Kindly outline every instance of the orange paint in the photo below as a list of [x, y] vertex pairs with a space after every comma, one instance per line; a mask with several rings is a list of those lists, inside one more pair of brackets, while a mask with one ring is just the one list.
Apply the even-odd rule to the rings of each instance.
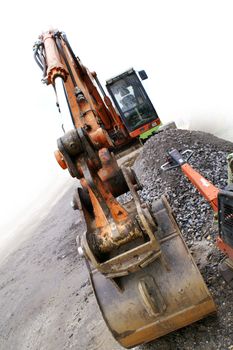
[[211, 205], [214, 211], [217, 212], [218, 210], [218, 202], [217, 198], [218, 198], [219, 189], [216, 187], [206, 179], [200, 174], [192, 168], [189, 164], [185, 163], [185, 164], [181, 166], [181, 168], [183, 172], [188, 178], [191, 182]]

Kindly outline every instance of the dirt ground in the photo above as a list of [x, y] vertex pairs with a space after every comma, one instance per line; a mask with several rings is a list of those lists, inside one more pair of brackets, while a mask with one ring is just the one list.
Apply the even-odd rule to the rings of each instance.
[[[28, 232], [26, 240], [0, 264], [0, 350], [63, 350], [67, 349], [84, 350], [119, 350], [123, 348], [118, 345], [112, 337], [101, 316], [88, 280], [88, 274], [83, 260], [77, 256], [76, 241], [77, 233], [81, 234], [83, 227], [78, 212], [70, 209], [70, 201], [74, 188], [70, 188], [61, 199], [54, 205], [43, 219], [39, 215], [34, 217], [32, 222], [25, 228]], [[232, 309], [231, 301], [233, 293], [218, 274], [217, 266], [221, 256], [211, 242], [206, 239], [197, 237], [193, 240], [191, 249], [218, 307], [218, 314], [207, 318], [181, 330], [168, 335], [155, 342], [135, 348], [135, 350], [187, 350], [191, 349], [210, 350], [233, 350]], [[25, 234], [24, 230], [18, 232], [15, 239]]]
[[31, 237], [27, 240], [0, 265], [0, 350], [37, 350], [86, 349], [90, 350], [105, 349], [117, 350], [122, 348], [115, 342], [102, 319], [93, 295], [92, 289], [89, 283], [86, 268], [82, 259], [77, 257], [76, 241], [77, 229], [80, 233], [83, 225], [79, 220], [78, 212], [71, 211], [70, 200], [74, 189], [70, 189], [63, 197], [51, 210], [41, 223], [40, 221], [37, 227], [32, 229]]

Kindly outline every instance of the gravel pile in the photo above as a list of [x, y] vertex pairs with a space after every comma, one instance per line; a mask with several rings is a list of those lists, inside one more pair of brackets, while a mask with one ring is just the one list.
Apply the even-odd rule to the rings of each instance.
[[166, 162], [166, 151], [174, 148], [181, 150], [191, 149], [194, 153], [189, 162], [191, 165], [205, 177], [220, 188], [224, 188], [227, 183], [227, 164], [226, 157], [228, 153], [233, 151], [233, 144], [209, 134], [201, 132], [175, 129], [163, 132], [148, 140], [144, 146], [143, 150], [136, 162], [134, 168], [143, 187], [140, 195], [143, 200], [151, 204], [153, 200], [158, 198], [165, 193], [175, 214], [177, 220], [180, 225], [182, 232], [188, 243], [192, 243], [194, 238], [200, 240], [207, 235], [210, 227], [213, 221], [213, 213], [210, 206], [181, 172], [179, 168], [164, 173], [160, 168], [163, 163]]
[[210, 134], [201, 132], [173, 129], [161, 133], [148, 140], [134, 165], [136, 173], [144, 188], [140, 193], [142, 200], [150, 204], [156, 199], [165, 194], [172, 208], [185, 240], [188, 245], [214, 299], [218, 307], [218, 312], [217, 316], [207, 318], [181, 330], [164, 337], [150, 345], [140, 347], [140, 349], [220, 349], [233, 349], [233, 315], [232, 302], [233, 292], [218, 273], [218, 265], [224, 256], [215, 248], [214, 242], [218, 231], [217, 225], [214, 221], [213, 212], [210, 206], [181, 172], [179, 168], [163, 173], [160, 167], [166, 160], [166, 151], [176, 147], [180, 151], [191, 149], [194, 153], [189, 163], [204, 176], [220, 188], [224, 188], [227, 183], [227, 165], [226, 158], [227, 154], [233, 151], [233, 143], [218, 138]]

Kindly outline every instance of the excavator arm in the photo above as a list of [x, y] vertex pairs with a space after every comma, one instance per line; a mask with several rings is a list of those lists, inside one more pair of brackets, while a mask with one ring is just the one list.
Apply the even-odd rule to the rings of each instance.
[[[74, 54], [64, 33], [56, 31], [51, 31], [42, 35], [35, 49], [35, 57], [42, 67], [44, 76], [43, 80], [49, 85], [53, 85], [56, 93], [57, 87], [57, 82], [62, 81], [73, 124], [73, 128], [67, 131], [57, 141], [58, 149], [55, 153], [56, 159], [63, 169], [68, 168], [71, 176], [79, 179], [82, 187], [75, 193], [74, 202], [76, 207], [82, 210], [87, 226], [87, 232], [81, 243], [82, 249], [95, 266], [104, 271], [105, 275], [121, 275], [124, 268], [119, 273], [112, 265], [108, 267], [107, 261], [112, 257], [112, 252], [123, 245], [146, 235], [150, 243], [144, 250], [143, 257], [145, 265], [153, 255], [158, 256], [160, 252], [159, 244], [152, 232], [153, 227], [143, 215], [139, 214], [140, 220], [135, 219], [137, 208], [132, 204], [128, 209], [118, 201], [117, 197], [129, 191], [136, 191], [137, 187], [137, 180], [134, 173], [128, 169], [123, 171], [119, 167], [113, 153], [109, 150], [114, 150], [116, 145], [128, 143], [131, 139], [108, 97], [104, 96], [106, 104], [100, 95], [94, 83], [94, 78], [96, 79], [96, 73], [91, 74], [88, 70]], [[119, 136], [115, 143], [111, 138], [112, 134], [117, 132]], [[131, 262], [134, 269], [140, 266], [139, 262], [135, 263]], [[105, 263], [104, 269], [100, 267], [100, 262]], [[124, 255], [123, 260], [126, 265], [127, 259]], [[121, 255], [117, 254], [119, 262]]]
[[[113, 107], [110, 99], [105, 95], [103, 100], [94, 82], [95, 80], [102, 89], [95, 72], [90, 73], [88, 69], [84, 66], [79, 58], [75, 56], [64, 33], [57, 31], [51, 31], [41, 35], [39, 40], [34, 47], [34, 56], [38, 64], [43, 71], [43, 82], [54, 86], [55, 91], [61, 79], [73, 124], [77, 128], [82, 127], [87, 131], [91, 139], [97, 144], [99, 148], [103, 145], [107, 147], [113, 146], [112, 141], [109, 136], [118, 130], [120, 140], [122, 144], [129, 142], [130, 138], [118, 114]], [[59, 103], [59, 95], [58, 97], [58, 105]]]
[[[86, 226], [82, 235], [78, 234], [77, 241], [79, 254], [85, 258], [98, 304], [108, 326], [115, 338], [124, 346], [128, 348], [154, 339], [198, 320], [215, 310], [215, 305], [193, 260], [184, 242], [171, 210], [165, 198], [155, 201], [152, 209], [140, 201], [138, 193], [140, 186], [133, 170], [124, 166], [120, 166], [113, 153], [121, 147], [129, 149], [132, 139], [118, 113], [114, 108], [109, 97], [105, 94], [96, 74], [89, 71], [74, 54], [64, 33], [57, 31], [50, 31], [41, 35], [34, 47], [34, 56], [43, 73], [43, 82], [53, 86], [56, 94], [57, 104], [61, 111], [61, 91], [64, 95], [68, 106], [66, 117], [71, 119], [71, 128], [67, 129], [63, 127], [64, 135], [57, 140], [58, 150], [54, 153], [59, 165], [70, 172], [71, 176], [78, 179], [80, 184], [75, 192], [73, 200], [73, 209], [79, 209]], [[124, 206], [118, 197], [128, 192], [132, 195]], [[121, 87], [121, 93], [129, 95], [129, 89]], [[149, 116], [146, 123], [154, 120], [154, 116]]]

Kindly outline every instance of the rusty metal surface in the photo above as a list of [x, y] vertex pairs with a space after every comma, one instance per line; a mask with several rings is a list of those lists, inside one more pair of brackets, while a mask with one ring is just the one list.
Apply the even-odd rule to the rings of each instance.
[[219, 265], [219, 271], [227, 283], [228, 284], [233, 288], [233, 260], [229, 258], [224, 258], [222, 262]]
[[[83, 236], [81, 242], [82, 249], [86, 257], [92, 264], [96, 268], [108, 278], [114, 278], [129, 274], [145, 267], [156, 259], [160, 258], [162, 264], [166, 264], [165, 260], [161, 253], [159, 242], [154, 232], [157, 230], [157, 226], [145, 204], [141, 205], [140, 200], [135, 188], [139, 187], [129, 168], [122, 167], [122, 172], [133, 199], [123, 206], [127, 214], [121, 221], [110, 222], [111, 218], [108, 217], [108, 220], [104, 226], [98, 226], [96, 219], [94, 224], [92, 218], [86, 219], [87, 228], [86, 232]], [[89, 179], [86, 173], [85, 178]], [[104, 255], [101, 253], [109, 253]], [[97, 218], [97, 212], [95, 214]]]
[[[111, 252], [104, 260], [100, 261], [96, 258], [94, 243], [91, 239], [97, 235], [96, 230], [93, 224], [93, 221], [86, 221], [88, 225], [87, 227], [87, 231], [82, 238], [82, 247], [86, 255], [94, 267], [96, 268], [107, 277], [110, 278], [125, 275], [142, 268], [161, 256], [161, 253], [158, 241], [152, 231], [151, 234], [151, 240], [149, 234], [146, 240], [142, 232], [142, 224], [138, 216], [136, 215], [137, 213], [134, 201], [130, 201], [125, 207], [129, 215], [129, 217], [134, 223], [134, 228], [138, 231], [126, 230], [125, 233], [125, 237], [116, 243], [115, 244], [115, 249], [118, 248], [117, 250]], [[144, 214], [150, 215], [145, 208], [143, 208]], [[132, 242], [131, 246], [124, 246], [128, 242]], [[114, 240], [112, 244], [114, 248]], [[123, 249], [119, 249], [121, 245]], [[147, 221], [149, 221], [147, 215]], [[108, 245], [110, 244], [108, 240]]]
[[63, 64], [60, 56], [55, 42], [53, 36], [53, 34], [48, 32], [41, 35], [40, 38], [44, 43], [44, 48], [46, 53], [47, 67], [47, 79], [49, 84], [54, 84], [54, 81], [56, 77], [61, 77], [66, 81], [68, 74], [67, 70], [64, 64]]
[[153, 340], [179, 328], [186, 326], [198, 320], [215, 311], [215, 305], [202, 277], [182, 238], [179, 230], [168, 206], [164, 198], [162, 202], [157, 203], [155, 216], [160, 220], [164, 221], [165, 217], [167, 218], [166, 224], [160, 226], [160, 238], [161, 252], [167, 264], [162, 263], [161, 259], [156, 259], [144, 268], [125, 276], [118, 278], [117, 284], [121, 287], [117, 289], [112, 280], [106, 278], [96, 269], [90, 267], [90, 274], [94, 291], [101, 311], [105, 320], [113, 335], [122, 346], [129, 348]]

